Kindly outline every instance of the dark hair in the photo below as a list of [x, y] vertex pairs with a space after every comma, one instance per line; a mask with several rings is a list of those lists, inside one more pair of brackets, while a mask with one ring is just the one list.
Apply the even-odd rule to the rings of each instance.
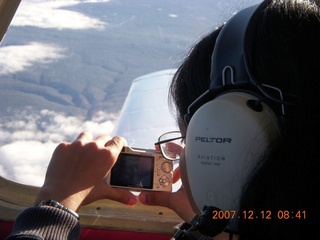
[[[285, 106], [286, 112], [283, 132], [280, 140], [268, 155], [262, 157], [262, 161], [253, 169], [243, 190], [242, 198], [240, 200], [240, 211], [254, 211], [257, 215], [262, 211], [270, 211], [272, 219], [262, 219], [248, 220], [240, 219], [239, 224], [240, 239], [310, 239], [318, 234], [312, 223], [318, 222], [320, 214], [320, 201], [315, 197], [320, 176], [320, 142], [318, 138], [320, 134], [320, 76], [320, 13], [318, 0], [273, 0], [263, 13], [255, 34], [251, 56], [253, 60], [252, 70], [256, 78], [261, 82], [280, 88], [291, 103]], [[185, 61], [178, 70], [171, 85], [172, 100], [176, 106], [178, 119], [183, 119], [188, 107], [195, 99], [209, 88], [211, 57], [217, 36], [220, 30], [217, 29], [204, 38], [194, 47]], [[306, 214], [306, 219], [297, 219], [295, 215], [299, 210], [302, 215]], [[288, 219], [280, 214], [290, 212]], [[271, 106], [276, 108], [277, 103]]]
[[211, 58], [216, 39], [221, 29], [222, 28], [218, 28], [206, 36], [201, 39], [191, 50], [188, 55], [175, 74], [169, 90], [170, 92], [169, 96], [170, 96], [169, 102], [175, 106], [176, 110], [177, 118], [180, 128], [185, 129], [186, 127], [183, 121], [184, 116], [187, 112], [188, 106], [197, 98], [209, 88], [210, 82]]
[[[285, 98], [294, 102], [293, 106], [287, 105], [284, 121], [284, 128], [280, 142], [271, 152], [252, 173], [244, 189], [240, 205], [242, 211], [252, 210], [256, 213], [268, 210], [272, 215], [272, 219], [260, 219], [256, 221], [244, 220], [239, 222], [239, 227], [242, 239], [311, 239], [318, 234], [311, 224], [317, 222], [319, 212], [319, 201], [315, 196], [314, 182], [319, 182], [320, 163], [319, 139], [320, 129], [318, 125], [320, 121], [320, 67], [320, 22], [319, 1], [304, 1], [273, 1], [271, 5], [266, 8], [257, 29], [254, 40], [253, 69], [255, 75], [262, 82], [279, 87], [285, 94]], [[307, 219], [297, 219], [295, 215], [300, 213], [305, 210]], [[288, 219], [284, 219], [281, 214], [288, 210]], [[299, 96], [295, 101], [290, 96]]]

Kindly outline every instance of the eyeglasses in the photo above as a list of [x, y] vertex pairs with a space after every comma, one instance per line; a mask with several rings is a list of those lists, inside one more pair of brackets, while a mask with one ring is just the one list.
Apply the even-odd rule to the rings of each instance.
[[180, 132], [178, 131], [172, 131], [163, 134], [159, 137], [158, 142], [155, 143], [155, 145], [159, 145], [160, 150], [163, 157], [167, 159], [172, 161], [179, 160], [180, 158], [180, 153], [183, 148], [184, 148], [185, 144], [184, 142], [185, 136], [182, 136]]

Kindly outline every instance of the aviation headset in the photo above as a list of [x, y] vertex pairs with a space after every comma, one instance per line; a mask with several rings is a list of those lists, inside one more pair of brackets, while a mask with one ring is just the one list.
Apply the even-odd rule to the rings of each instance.
[[211, 71], [210, 77], [211, 81], [210, 88], [189, 106], [185, 119], [188, 125], [186, 137], [185, 157], [180, 160], [180, 168], [187, 174], [181, 176], [188, 197], [194, 210], [199, 216], [203, 214], [208, 215], [205, 206], [209, 207], [210, 222], [214, 217], [218, 220], [211, 223], [209, 232], [204, 231], [206, 235], [213, 236], [224, 230], [237, 232], [237, 219], [241, 216], [239, 212], [239, 204], [242, 188], [246, 181], [250, 172], [261, 156], [280, 136], [279, 120], [273, 110], [267, 104], [271, 101], [278, 103], [281, 108], [281, 115], [284, 115], [284, 102], [281, 90], [258, 81], [251, 72], [251, 51], [254, 33], [263, 11], [271, 1], [269, 0], [240, 11], [227, 22], [222, 28], [217, 39], [212, 56]]

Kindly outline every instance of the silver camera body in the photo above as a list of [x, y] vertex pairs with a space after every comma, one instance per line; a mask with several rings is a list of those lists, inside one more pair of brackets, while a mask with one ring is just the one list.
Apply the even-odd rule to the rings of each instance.
[[134, 191], [165, 191], [170, 192], [172, 191], [173, 169], [173, 162], [165, 159], [160, 152], [153, 150], [137, 148], [124, 147], [121, 152], [115, 164], [108, 175], [107, 179], [108, 183], [113, 187], [125, 188]]

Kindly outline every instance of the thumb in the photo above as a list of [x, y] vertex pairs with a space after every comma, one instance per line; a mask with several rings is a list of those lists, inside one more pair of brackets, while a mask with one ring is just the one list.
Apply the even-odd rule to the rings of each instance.
[[132, 194], [129, 190], [116, 188], [113, 188], [104, 180], [101, 184], [94, 187], [89, 195], [90, 195], [87, 200], [86, 204], [90, 203], [99, 199], [107, 199], [119, 202], [130, 206], [134, 206], [137, 202], [137, 200], [136, 196]]
[[166, 207], [171, 209], [177, 213], [183, 220], [188, 221], [193, 217], [195, 213], [194, 212], [184, 192], [183, 188], [181, 188], [176, 192], [171, 193], [169, 192], [142, 192], [139, 196], [139, 201], [144, 204], [147, 205], [156, 205]]
[[128, 190], [115, 188], [109, 187], [109, 189], [106, 195], [106, 198], [112, 200], [117, 201], [124, 204], [131, 206], [133, 206], [137, 203], [137, 199], [135, 195], [134, 195]]

